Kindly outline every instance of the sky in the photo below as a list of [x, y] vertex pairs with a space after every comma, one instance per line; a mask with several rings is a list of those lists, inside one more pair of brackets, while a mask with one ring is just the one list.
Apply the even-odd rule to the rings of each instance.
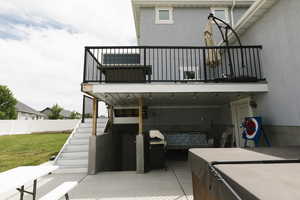
[[[80, 85], [82, 81], [84, 50], [84, 46], [119, 45], [136, 45], [136, 40], [134, 22], [130, 0], [14, 0], [0, 0], [0, 85], [5, 85], [9, 87], [17, 99], [37, 110], [57, 104], [68, 110], [75, 110], [81, 112], [82, 106], [82, 94], [80, 90]], [[104, 104], [99, 108], [104, 111]]]

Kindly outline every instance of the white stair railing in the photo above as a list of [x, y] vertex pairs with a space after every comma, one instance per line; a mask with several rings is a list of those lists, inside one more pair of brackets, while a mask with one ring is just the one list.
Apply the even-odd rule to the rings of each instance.
[[54, 165], [58, 164], [57, 163], [57, 162], [61, 156], [62, 153], [65, 148], [70, 142], [71, 139], [76, 132], [79, 127], [80, 123], [81, 125], [81, 121], [80, 119], [74, 128], [72, 132], [65, 143], [64, 144], [62, 148], [60, 150], [56, 157], [55, 156]]

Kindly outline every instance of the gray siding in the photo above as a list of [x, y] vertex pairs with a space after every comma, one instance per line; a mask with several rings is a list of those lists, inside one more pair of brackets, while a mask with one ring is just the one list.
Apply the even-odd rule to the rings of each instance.
[[[174, 24], [155, 24], [155, 8], [141, 8], [140, 29], [140, 34], [139, 45], [156, 45], [160, 46], [164, 45], [173, 46], [203, 46], [203, 32], [204, 28], [207, 23], [207, 17], [210, 12], [210, 8], [174, 8]], [[247, 8], [236, 8], [234, 12], [235, 23], [243, 15]], [[216, 41], [221, 40], [220, 33], [215, 30]]]
[[171, 131], [203, 131], [205, 132], [210, 130], [212, 124], [216, 119], [218, 115], [219, 109], [217, 108], [184, 108], [180, 109], [150, 109], [148, 112], [149, 117], [145, 121], [145, 129], [152, 128], [156, 128], [160, 130]]
[[299, 80], [300, 69], [299, 65], [300, 61], [300, 56], [298, 55], [300, 47], [300, 38], [299, 40], [300, 29], [299, 24], [300, 14], [299, 10], [300, 6], [300, 0], [280, 0], [270, 11], [250, 28], [242, 37], [242, 41], [247, 44], [262, 44], [264, 48], [262, 58], [262, 68], [269, 84], [270, 92], [257, 96], [258, 107], [257, 112], [263, 116], [265, 124], [280, 126], [300, 126], [300, 95]]

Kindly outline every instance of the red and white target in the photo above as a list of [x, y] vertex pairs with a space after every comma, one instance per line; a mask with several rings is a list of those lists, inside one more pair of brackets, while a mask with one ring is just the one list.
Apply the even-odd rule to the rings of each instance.
[[244, 133], [245, 135], [244, 136], [248, 139], [254, 139], [258, 133], [259, 131], [259, 125], [258, 121], [254, 118], [248, 118], [245, 120], [244, 127], [245, 128]]

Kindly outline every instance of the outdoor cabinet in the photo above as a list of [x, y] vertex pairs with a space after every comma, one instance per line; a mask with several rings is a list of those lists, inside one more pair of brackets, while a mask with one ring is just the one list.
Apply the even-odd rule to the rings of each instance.
[[150, 144], [150, 150], [149, 154], [150, 166], [151, 169], [161, 169], [165, 167], [165, 153], [164, 144]]
[[122, 145], [121, 154], [122, 154], [121, 169], [123, 171], [135, 171], [136, 169], [136, 134], [135, 134], [126, 133], [121, 135], [122, 139], [121, 140], [121, 147]]
[[120, 82], [127, 83], [145, 83], [147, 80], [146, 76], [151, 74], [150, 73], [151, 69], [149, 66], [135, 65], [121, 65], [117, 66], [104, 66], [100, 69], [105, 76], [105, 82], [111, 83], [116, 82], [116, 83]]
[[109, 83], [113, 82], [136, 83], [143, 83], [147, 81], [146, 75], [147, 76], [148, 74], [150, 81], [151, 70], [151, 66], [147, 66], [143, 63], [141, 63], [141, 55], [137, 53], [132, 53], [128, 54], [104, 54], [103, 57], [102, 63], [100, 67], [102, 73], [104, 74], [105, 78], [105, 82], [109, 82]]

